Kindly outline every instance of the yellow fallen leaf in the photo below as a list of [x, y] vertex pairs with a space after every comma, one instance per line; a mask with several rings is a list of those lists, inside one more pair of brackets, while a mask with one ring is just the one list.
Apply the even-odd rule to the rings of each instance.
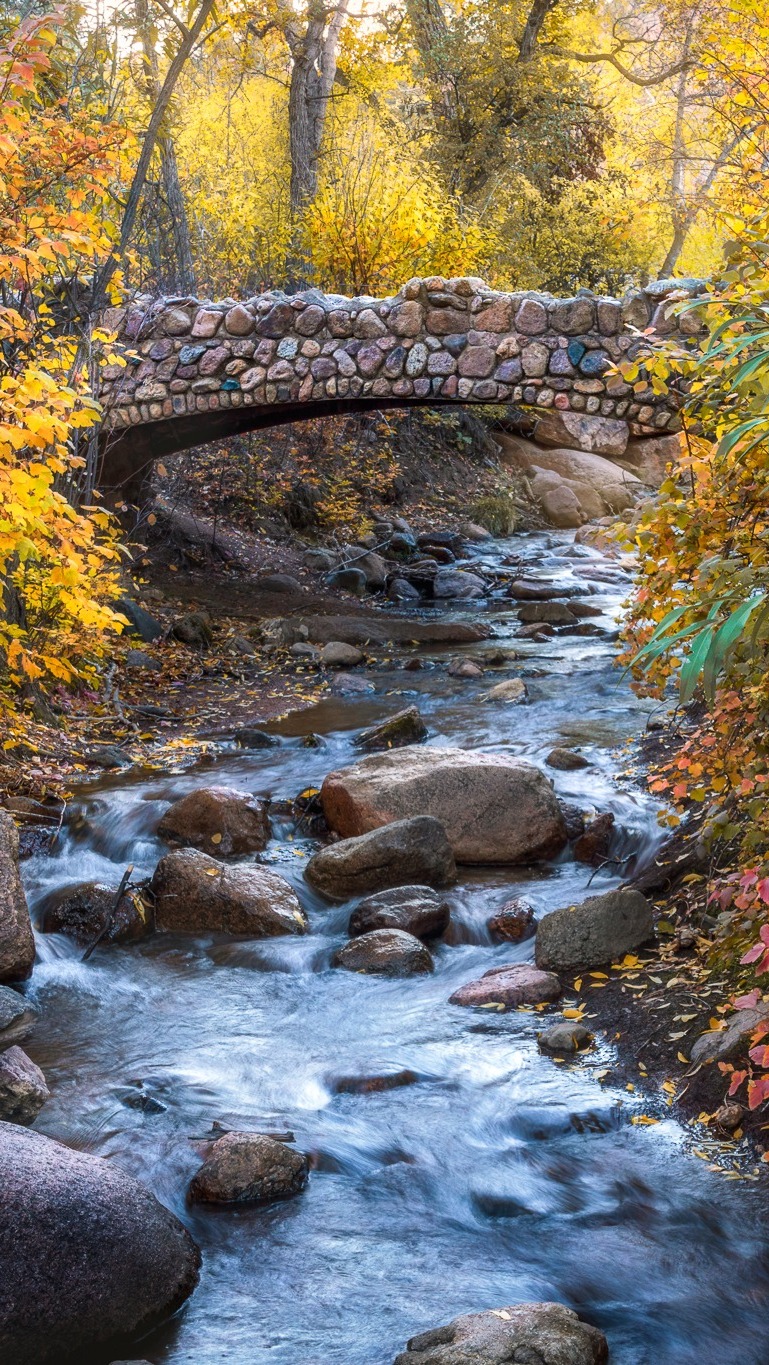
[[574, 1019], [581, 1020], [584, 1016], [582, 1009], [567, 1009], [562, 1010], [563, 1017], [569, 1019]]
[[221, 843], [223, 837], [221, 833], [216, 833], [211, 836], [211, 844], [217, 845]]
[[653, 1125], [658, 1123], [659, 1119], [643, 1114], [641, 1115], [636, 1115], [631, 1118], [631, 1123], [634, 1125]]
[[662, 1084], [662, 1089], [667, 1093], [672, 1095], [676, 1095], [676, 1087], [671, 1081], [667, 1080]]
[[606, 973], [595, 971], [589, 973], [591, 978], [605, 981], [609, 979]]
[[582, 978], [577, 978], [574, 982], [574, 988], [577, 992], [581, 989], [582, 983]]
[[686, 1057], [680, 1050], [677, 1054], [677, 1059], [682, 1063], [688, 1065], [690, 1059]]

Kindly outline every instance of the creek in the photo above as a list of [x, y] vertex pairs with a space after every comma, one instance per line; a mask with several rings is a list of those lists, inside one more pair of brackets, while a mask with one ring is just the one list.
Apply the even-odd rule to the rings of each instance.
[[[526, 894], [538, 915], [617, 884], [621, 867], [596, 872], [564, 857], [548, 868], [460, 868], [460, 882], [448, 892], [454, 927], [434, 948], [435, 974], [402, 980], [377, 979], [330, 968], [354, 903], [331, 906], [307, 886], [302, 871], [314, 841], [279, 820], [264, 859], [293, 882], [312, 922], [307, 937], [254, 941], [158, 935], [132, 947], [99, 948], [85, 965], [81, 950], [61, 936], [38, 936], [39, 961], [29, 988], [45, 1015], [34, 1054], [53, 1092], [36, 1128], [120, 1165], [141, 1178], [189, 1227], [203, 1251], [202, 1283], [179, 1315], [134, 1348], [137, 1357], [183, 1365], [389, 1365], [409, 1336], [465, 1312], [530, 1300], [561, 1299], [607, 1332], [613, 1365], [765, 1365], [769, 1272], [761, 1201], [754, 1187], [725, 1181], [692, 1154], [687, 1134], [671, 1118], [649, 1127], [632, 1125], [644, 1104], [636, 1094], [598, 1079], [614, 1057], [606, 1041], [576, 1062], [559, 1065], [537, 1050], [544, 1015], [465, 1010], [446, 1003], [453, 990], [492, 966], [533, 957], [533, 942], [492, 944], [485, 922], [511, 895]], [[31, 907], [61, 884], [97, 879], [116, 886], [128, 862], [148, 876], [164, 850], [153, 831], [167, 803], [195, 787], [211, 783], [289, 799], [357, 756], [351, 740], [362, 727], [416, 702], [430, 729], [430, 742], [511, 752], [541, 764], [555, 744], [579, 745], [592, 766], [576, 772], [549, 772], [562, 799], [617, 817], [620, 858], [637, 855], [660, 838], [654, 804], [629, 769], [631, 741], [643, 731], [652, 704], [637, 699], [614, 664], [611, 633], [629, 580], [618, 571], [611, 582], [593, 580], [607, 633], [521, 641], [511, 599], [497, 595], [482, 608], [494, 623], [495, 638], [460, 650], [425, 647], [382, 657], [363, 675], [373, 690], [335, 694], [270, 726], [281, 747], [248, 753], [223, 744], [216, 756], [183, 770], [110, 776], [75, 793], [87, 817], [79, 828], [65, 828], [52, 856], [34, 856], [23, 865]], [[309, 1185], [301, 1197], [265, 1208], [191, 1209], [184, 1192], [201, 1159], [194, 1143], [217, 1122], [238, 1130], [291, 1130], [314, 1163]], [[496, 572], [505, 556], [520, 555], [523, 569], [567, 584], [612, 562], [573, 547], [567, 533], [519, 536], [472, 551], [476, 564]], [[335, 1094], [334, 1078], [405, 1070], [416, 1072], [418, 1083], [378, 1093]], [[447, 676], [445, 660], [462, 652], [478, 660], [503, 645], [520, 657], [476, 681]], [[482, 701], [490, 685], [519, 671], [528, 683], [527, 705]], [[423, 670], [404, 671], [403, 661], [418, 652]], [[318, 749], [302, 745], [310, 731], [324, 738]]]

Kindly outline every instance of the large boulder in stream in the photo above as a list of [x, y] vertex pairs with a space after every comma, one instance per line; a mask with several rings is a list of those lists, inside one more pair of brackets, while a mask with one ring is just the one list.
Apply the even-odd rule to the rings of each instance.
[[394, 1365], [512, 1365], [515, 1361], [523, 1365], [607, 1365], [609, 1357], [606, 1339], [599, 1330], [581, 1321], [576, 1313], [559, 1303], [546, 1302], [521, 1304], [460, 1316], [445, 1326], [421, 1334], [408, 1341], [406, 1351], [395, 1358]]
[[198, 1282], [200, 1252], [183, 1226], [139, 1181], [98, 1157], [71, 1150], [44, 1136], [0, 1121], [0, 1265], [0, 1359], [16, 1365], [44, 1365], [48, 1361], [78, 1363], [115, 1338], [139, 1335], [180, 1306]]
[[173, 845], [198, 848], [217, 857], [239, 856], [263, 850], [270, 838], [271, 830], [265, 801], [238, 790], [214, 786], [194, 790], [171, 805], [163, 815], [158, 826], [158, 835], [166, 842]]
[[12, 817], [6, 811], [0, 810], [0, 982], [23, 980], [31, 974], [35, 956], [35, 946], [28, 908], [19, 873], [19, 841], [17, 829]]
[[307, 920], [297, 897], [289, 883], [278, 874], [258, 864], [226, 866], [198, 850], [186, 849], [167, 854], [159, 863], [152, 880], [157, 928], [165, 931], [199, 933], [220, 932], [258, 938], [303, 934], [307, 931]]
[[558, 972], [601, 966], [639, 947], [653, 936], [654, 926], [651, 905], [641, 893], [629, 888], [620, 888], [548, 914], [538, 924], [535, 946], [535, 958], [538, 967]]
[[0, 986], [0, 1053], [24, 1041], [32, 1030], [39, 1017], [39, 1010], [19, 992], [9, 987]]
[[443, 824], [457, 862], [472, 864], [517, 864], [555, 856], [567, 843], [563, 817], [550, 781], [531, 763], [502, 754], [457, 749], [411, 746], [397, 751], [371, 756], [348, 768], [329, 774], [323, 783], [320, 798], [328, 825], [343, 837], [359, 836], [393, 822], [422, 815], [435, 817]]
[[353, 746], [371, 752], [399, 748], [422, 742], [427, 739], [428, 732], [417, 706], [410, 706], [400, 711], [374, 726], [360, 732], [353, 740]]
[[557, 976], [551, 972], [543, 971], [528, 963], [516, 963], [490, 969], [482, 977], [467, 983], [458, 989], [450, 998], [449, 1003], [465, 1007], [484, 1008], [513, 1009], [523, 1005], [553, 1003], [563, 993]]
[[420, 882], [439, 887], [449, 885], [456, 880], [455, 860], [442, 823], [430, 816], [418, 816], [410, 819], [399, 820], [360, 836], [346, 839], [322, 849], [309, 860], [305, 870], [306, 879], [325, 896], [343, 900], [353, 895]]

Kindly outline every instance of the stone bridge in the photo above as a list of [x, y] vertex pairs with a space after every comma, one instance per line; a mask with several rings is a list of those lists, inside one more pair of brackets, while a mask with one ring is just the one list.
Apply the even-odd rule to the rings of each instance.
[[104, 367], [100, 397], [105, 409], [101, 482], [111, 487], [135, 487], [153, 460], [163, 455], [248, 430], [335, 413], [409, 405], [480, 404], [513, 405], [536, 414], [553, 409], [623, 420], [634, 435], [656, 435], [676, 428], [678, 399], [628, 385], [610, 367], [624, 356], [633, 357], [647, 344], [643, 333], [679, 334], [694, 346], [699, 324], [691, 313], [678, 320], [669, 316], [674, 299], [701, 289], [700, 281], [662, 281], [628, 292], [621, 301], [583, 291], [568, 300], [531, 292], [500, 293], [474, 278], [410, 280], [394, 298], [349, 298], [310, 290], [290, 296], [276, 290], [244, 301], [203, 302], [190, 298], [136, 298], [128, 306], [107, 310], [102, 323], [115, 332], [128, 364]]

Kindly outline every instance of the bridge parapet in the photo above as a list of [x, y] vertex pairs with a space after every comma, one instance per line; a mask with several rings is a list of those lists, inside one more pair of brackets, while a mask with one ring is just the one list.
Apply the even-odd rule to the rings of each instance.
[[244, 300], [202, 301], [190, 298], [136, 298], [128, 306], [108, 310], [102, 321], [116, 333], [130, 363], [104, 368], [101, 394], [107, 430], [121, 439], [146, 427], [144, 446], [151, 456], [235, 431], [351, 408], [419, 404], [514, 404], [537, 410], [555, 409], [624, 420], [635, 434], [657, 434], [677, 427], [677, 396], [638, 392], [609, 370], [613, 362], [639, 353], [647, 328], [666, 335], [675, 332], [696, 344], [697, 316], [668, 317], [673, 299], [702, 289], [701, 281], [663, 281], [629, 292], [620, 300], [583, 291], [569, 299], [531, 292], [498, 293], [476, 278], [411, 279], [394, 298], [347, 298], [311, 289], [291, 296], [275, 291]]

